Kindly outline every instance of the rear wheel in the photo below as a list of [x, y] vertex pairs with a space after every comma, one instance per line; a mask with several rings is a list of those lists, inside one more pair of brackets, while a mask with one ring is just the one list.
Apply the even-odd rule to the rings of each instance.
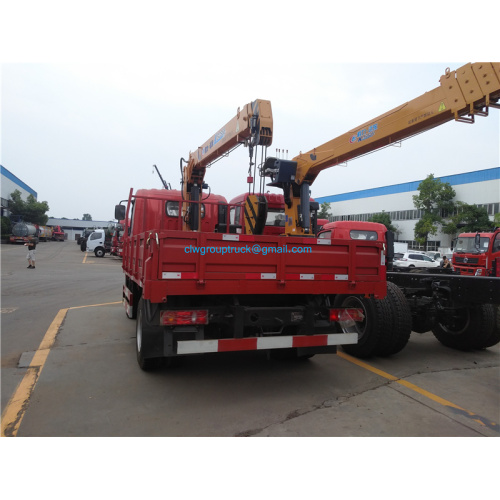
[[352, 295], [338, 295], [334, 301], [334, 307], [357, 308], [362, 310], [364, 317], [363, 322], [354, 322], [353, 326], [345, 327], [341, 327], [344, 333], [358, 333], [358, 340], [357, 344], [342, 345], [343, 350], [347, 353], [360, 358], [366, 358], [376, 354], [380, 339], [383, 325], [387, 324], [388, 311], [387, 304], [380, 300]]
[[486, 348], [494, 346], [500, 342], [500, 306], [491, 306], [493, 309], [494, 322], [494, 326], [489, 336], [485, 338], [482, 344], [479, 348]]
[[381, 356], [391, 356], [401, 351], [407, 345], [411, 332], [411, 312], [405, 296], [401, 290], [391, 282], [387, 282], [387, 295], [385, 299], [389, 310], [389, 314], [382, 328], [380, 340], [376, 350], [376, 355]]
[[137, 361], [141, 369], [145, 371], [150, 371], [156, 369], [162, 364], [163, 358], [161, 357], [145, 357], [144, 350], [145, 344], [148, 340], [148, 335], [151, 335], [152, 331], [152, 327], [147, 324], [143, 299], [141, 297], [139, 304], [137, 315], [136, 332], [136, 351]]
[[488, 303], [480, 306], [460, 308], [438, 319], [432, 330], [436, 338], [445, 346], [461, 350], [480, 349], [491, 346], [492, 336], [494, 334], [495, 324], [494, 307]]

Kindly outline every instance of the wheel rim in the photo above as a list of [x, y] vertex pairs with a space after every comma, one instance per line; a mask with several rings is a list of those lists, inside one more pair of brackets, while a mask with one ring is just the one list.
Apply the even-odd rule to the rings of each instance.
[[359, 322], [355, 321], [352, 326], [346, 326], [345, 324], [341, 324], [342, 331], [345, 333], [356, 333], [358, 336], [358, 342], [364, 335], [366, 330], [367, 322], [367, 315], [365, 307], [363, 303], [359, 298], [354, 296], [351, 296], [344, 299], [341, 305], [343, 307], [363, 309], [362, 310], [364, 317], [363, 321]]
[[470, 313], [468, 308], [462, 309], [445, 323], [440, 321], [439, 324], [443, 331], [449, 334], [455, 335], [459, 335], [465, 332], [469, 326], [470, 322]]

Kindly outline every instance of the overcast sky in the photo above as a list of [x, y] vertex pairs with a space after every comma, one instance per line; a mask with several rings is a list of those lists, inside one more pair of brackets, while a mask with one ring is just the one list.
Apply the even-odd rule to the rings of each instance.
[[[113, 7], [113, 2], [89, 3], [89, 7], [100, 5], [98, 17], [91, 8], [71, 11], [65, 2], [55, 2], [66, 17], [64, 23], [55, 18], [41, 24], [38, 17], [48, 15], [39, 2], [7, 7], [23, 20], [22, 30], [5, 23], [0, 34], [1, 86], [1, 164], [36, 191], [40, 201], [48, 201], [50, 217], [80, 218], [87, 212], [96, 220], [113, 220], [115, 204], [128, 197], [130, 188], [161, 188], [161, 182], [151, 165], [156, 164], [165, 180], [177, 189], [180, 185], [179, 162], [227, 123], [241, 106], [258, 98], [271, 100], [274, 123], [274, 141], [267, 154], [274, 155], [277, 148], [288, 150], [288, 159], [320, 145], [438, 86], [447, 66], [453, 69], [477, 59], [471, 50], [435, 50], [457, 46], [444, 36], [435, 45], [423, 36], [433, 25], [427, 15], [412, 13], [420, 22], [417, 32], [402, 24], [402, 11], [388, 10], [375, 29], [369, 17], [379, 12], [370, 2], [357, 2], [355, 23], [349, 5], [325, 11], [325, 2], [312, 0], [304, 11], [294, 10], [294, 1], [281, 11], [271, 2], [252, 2], [253, 7], [267, 8], [249, 22], [247, 8], [222, 0], [215, 9], [202, 2], [184, 2], [164, 14], [154, 9], [160, 3], [146, 0], [139, 9]], [[422, 179], [431, 173], [438, 176], [499, 167], [499, 111], [491, 109], [489, 118], [478, 118], [474, 125], [451, 122], [402, 143], [402, 147], [391, 147], [322, 172], [312, 187], [313, 198]], [[247, 190], [248, 151], [243, 146], [207, 170], [206, 180], [212, 191], [229, 199]], [[14, 51], [5, 53], [5, 40]], [[80, 24], [68, 23], [69, 16]]]
[[[94, 220], [113, 220], [114, 205], [127, 197], [130, 188], [161, 188], [161, 181], [151, 165], [156, 164], [165, 180], [178, 189], [180, 178], [179, 162], [204, 142], [236, 114], [237, 108], [257, 98], [271, 100], [274, 123], [274, 140], [267, 154], [275, 155], [277, 148], [288, 150], [290, 159], [346, 132], [383, 113], [436, 87], [446, 67], [456, 69], [465, 62], [444, 61], [430, 64], [304, 64], [298, 72], [289, 67], [278, 70], [269, 64], [261, 65], [255, 75], [236, 76], [231, 68], [198, 67], [199, 78], [187, 79], [177, 65], [47, 64], [7, 64], [3, 66], [2, 164], [37, 192], [39, 200], [49, 202], [49, 216], [81, 219], [84, 213], [90, 213]], [[402, 143], [402, 147], [391, 147], [350, 162], [344, 167], [335, 167], [321, 173], [312, 187], [312, 195], [317, 197], [422, 179], [430, 173], [440, 176], [499, 166], [499, 112], [491, 109], [491, 117], [477, 119], [474, 125], [451, 122]], [[207, 170], [206, 179], [213, 192], [230, 199], [245, 191], [248, 166], [248, 150], [242, 147]]]

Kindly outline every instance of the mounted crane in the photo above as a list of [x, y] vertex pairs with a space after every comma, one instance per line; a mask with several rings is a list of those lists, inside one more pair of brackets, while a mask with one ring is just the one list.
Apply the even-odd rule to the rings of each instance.
[[[181, 158], [182, 188], [183, 200], [193, 202], [201, 202], [202, 191], [208, 187], [204, 182], [206, 169], [214, 162], [226, 155], [241, 144], [249, 148], [250, 166], [250, 176], [251, 168], [254, 163], [254, 147], [261, 146], [267, 148], [272, 142], [273, 121], [270, 101], [257, 99], [237, 109], [237, 114], [195, 151], [190, 153], [188, 161]], [[198, 210], [191, 209], [191, 203], [183, 203], [184, 230], [199, 231], [200, 209], [200, 203], [196, 204]], [[188, 164], [182, 168], [183, 162]]]
[[440, 86], [365, 123], [334, 139], [306, 153], [302, 153], [290, 160], [267, 158], [263, 168], [265, 176], [270, 177], [272, 181], [269, 185], [282, 188], [284, 193], [286, 221], [285, 235], [305, 235], [314, 236], [310, 230], [309, 202], [311, 186], [321, 171], [369, 153], [375, 150], [395, 143], [453, 120], [466, 123], [474, 123], [475, 116], [488, 116], [489, 107], [499, 108], [500, 90], [500, 63], [488, 63], [467, 64], [455, 71], [446, 70], [445, 74], [440, 78]]

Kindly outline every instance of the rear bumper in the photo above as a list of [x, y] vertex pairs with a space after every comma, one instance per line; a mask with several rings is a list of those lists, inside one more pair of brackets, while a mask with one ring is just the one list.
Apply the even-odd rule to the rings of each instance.
[[357, 334], [351, 333], [344, 333], [340, 334], [297, 336], [250, 337], [241, 339], [199, 340], [177, 341], [177, 355], [204, 353], [242, 351], [277, 349], [319, 347], [334, 346], [357, 343]]

